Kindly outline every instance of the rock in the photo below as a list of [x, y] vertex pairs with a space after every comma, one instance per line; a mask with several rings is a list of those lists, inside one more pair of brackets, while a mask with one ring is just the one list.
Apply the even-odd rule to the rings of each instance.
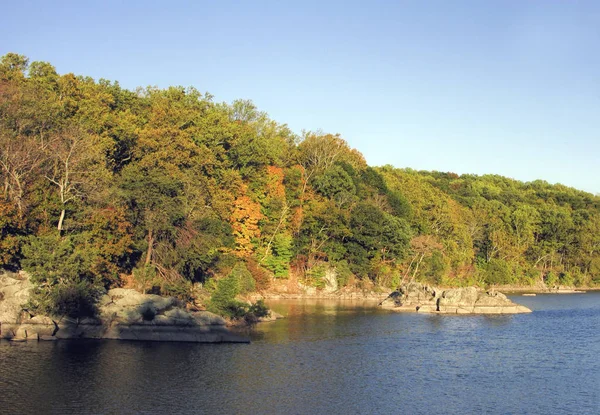
[[385, 299], [379, 305], [384, 308], [390, 308], [405, 311], [421, 311], [428, 310], [432, 308], [437, 310], [437, 290], [432, 287], [413, 282], [409, 283], [409, 284], [401, 286], [398, 290], [393, 292]]
[[3, 299], [0, 302], [0, 323], [11, 324], [19, 324], [22, 317], [23, 311], [22, 305], [28, 302], [31, 286], [28, 276], [22, 274], [8, 273], [0, 274], [0, 297]]
[[78, 319], [65, 316], [54, 319], [48, 316], [37, 315], [33, 316], [23, 309], [23, 304], [27, 303], [31, 286], [27, 274], [0, 274], [0, 337], [20, 341], [28, 339], [47, 340], [82, 338], [165, 341], [218, 342], [249, 342], [247, 338], [235, 334], [227, 329], [225, 320], [221, 317], [206, 311], [191, 312], [179, 306], [179, 302], [174, 298], [148, 294], [142, 294], [134, 290], [118, 288], [110, 290], [100, 298], [98, 305], [99, 309], [98, 317], [89, 317]]
[[261, 317], [257, 320], [260, 322], [266, 322], [275, 321], [279, 319], [283, 319], [285, 317], [284, 316], [271, 310], [270, 310], [268, 315], [264, 317]]
[[324, 286], [321, 291], [326, 294], [331, 293], [338, 291], [337, 273], [334, 268], [328, 268], [325, 272], [325, 274], [323, 278]]
[[442, 290], [414, 282], [401, 287], [396, 291], [392, 292], [385, 300], [380, 303], [381, 307], [388, 308], [399, 311], [412, 311], [447, 314], [511, 314], [532, 312], [528, 308], [514, 303], [503, 294], [495, 291], [487, 292], [474, 287], [470, 287]]

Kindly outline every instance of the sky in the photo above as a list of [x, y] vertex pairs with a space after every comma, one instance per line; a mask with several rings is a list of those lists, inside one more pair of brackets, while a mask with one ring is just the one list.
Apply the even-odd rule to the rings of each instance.
[[119, 81], [122, 87], [183, 85], [213, 94], [215, 102], [249, 99], [278, 122], [288, 124], [293, 131], [316, 130], [339, 134], [353, 147], [361, 151], [370, 165], [389, 165], [418, 169], [480, 174], [497, 174], [525, 181], [541, 179], [600, 194], [600, 2], [571, 0], [433, 1], [284, 1], [114, 1], [17, 1], [3, 3], [0, 30], [0, 56], [12, 51], [27, 56], [32, 61], [49, 61], [60, 72]]

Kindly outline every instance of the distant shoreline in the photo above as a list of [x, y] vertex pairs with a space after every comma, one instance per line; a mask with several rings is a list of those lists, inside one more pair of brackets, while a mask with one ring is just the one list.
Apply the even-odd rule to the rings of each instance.
[[[343, 290], [331, 292], [309, 293], [303, 293], [299, 292], [295, 293], [271, 292], [257, 293], [251, 297], [254, 299], [262, 299], [270, 301], [275, 300], [328, 300], [351, 301], [363, 301], [376, 302], [384, 300], [389, 294], [393, 290], [389, 289], [386, 292], [382, 287], [381, 291], [362, 291], [358, 289], [354, 290]], [[596, 292], [600, 291], [600, 287], [586, 287], [550, 289], [551, 288], [514, 286], [485, 287], [484, 291], [498, 291], [507, 295], [532, 294], [579, 294], [587, 292]], [[442, 289], [448, 289], [456, 287], [438, 287]]]

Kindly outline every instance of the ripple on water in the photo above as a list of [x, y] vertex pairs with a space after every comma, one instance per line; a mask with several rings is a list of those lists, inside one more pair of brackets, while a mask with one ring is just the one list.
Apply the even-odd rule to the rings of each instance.
[[136, 414], [172, 413], [191, 414], [307, 414], [362, 414], [367, 413], [450, 414], [478, 413], [501, 414], [600, 414], [600, 333], [600, 294], [591, 294], [517, 297], [517, 301], [533, 309], [533, 314], [508, 316], [448, 316], [394, 313], [379, 310], [367, 304], [280, 302], [273, 306], [289, 318], [257, 326], [251, 345], [225, 345], [146, 343], [107, 341], [72, 341], [21, 343], [0, 342], [0, 413], [13, 414], [27, 413]]

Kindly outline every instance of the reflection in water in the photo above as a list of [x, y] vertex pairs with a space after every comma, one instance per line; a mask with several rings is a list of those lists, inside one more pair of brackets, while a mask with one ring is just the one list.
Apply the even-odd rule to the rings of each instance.
[[389, 312], [375, 308], [373, 303], [358, 302], [294, 301], [271, 303], [274, 309], [288, 318], [259, 325], [251, 334], [253, 341], [250, 345], [218, 345], [100, 341], [72, 341], [21, 343], [0, 342], [0, 413], [71, 413], [136, 414], [140, 413], [229, 414], [320, 414], [406, 413], [411, 414], [515, 413], [544, 414], [600, 413], [600, 366], [597, 358], [600, 354], [600, 294], [587, 294], [574, 296], [544, 296], [515, 298], [536, 311], [528, 315], [500, 316], [448, 316]]

